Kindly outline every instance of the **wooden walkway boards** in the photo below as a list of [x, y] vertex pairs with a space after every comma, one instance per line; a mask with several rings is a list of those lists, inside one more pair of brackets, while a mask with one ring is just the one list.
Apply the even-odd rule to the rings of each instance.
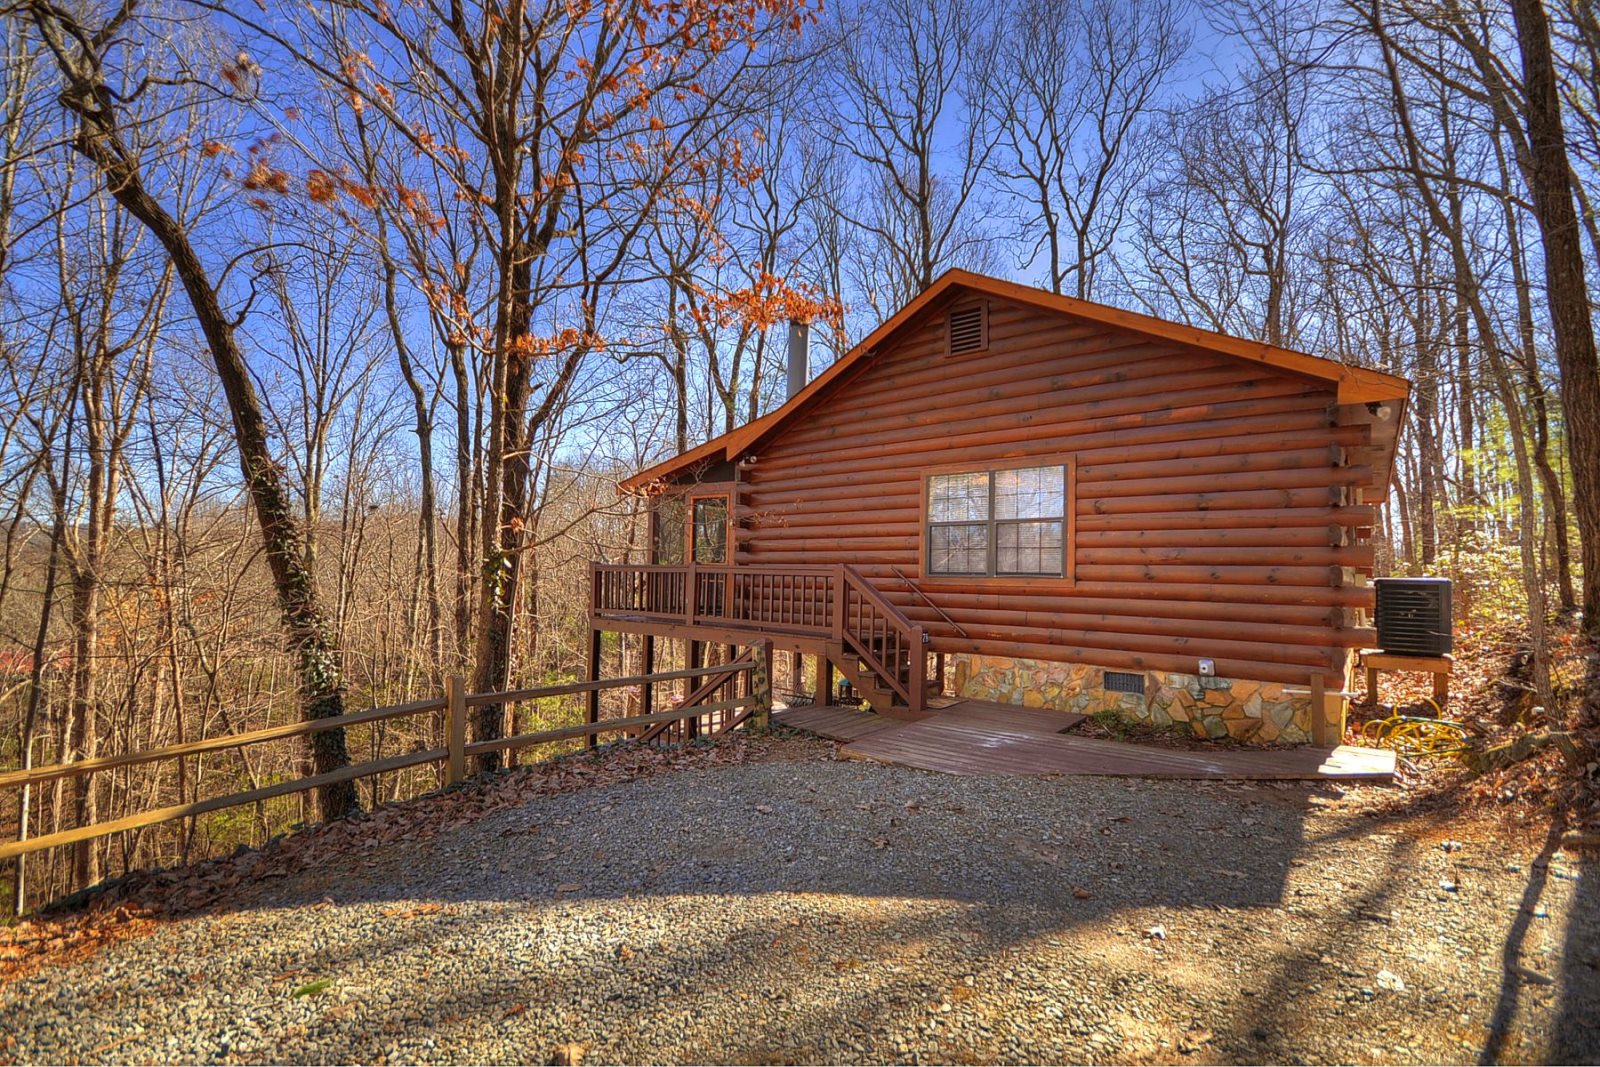
[[1395, 757], [1392, 751], [1349, 746], [1259, 750], [1186, 750], [1101, 740], [1060, 734], [1085, 718], [1080, 715], [971, 700], [955, 700], [917, 722], [894, 720], [855, 708], [802, 707], [776, 712], [774, 718], [787, 725], [847, 743], [840, 751], [841, 756], [899, 766], [957, 774], [1032, 775], [1084, 775], [1181, 779], [1390, 781], [1394, 777]]
[[1218, 750], [1204, 751], [1182, 750], [1004, 728], [985, 724], [932, 718], [875, 733], [852, 743], [840, 751], [843, 756], [908, 767], [959, 774], [1089, 775], [1160, 778], [1290, 780], [1298, 779], [1391, 780], [1396, 762], [1392, 751], [1342, 746], [1335, 748], [1305, 747], [1265, 751]]
[[[988, 724], [1005, 729], [1023, 730], [1032, 733], [1055, 733], [1069, 728], [1084, 720], [1083, 715], [1046, 709], [1035, 709], [979, 700], [968, 700], [940, 697], [929, 700], [930, 714], [923, 722], [932, 720]], [[852, 741], [888, 730], [918, 724], [890, 718], [856, 707], [798, 706], [774, 712], [773, 718], [784, 725], [810, 732], [831, 740]]]

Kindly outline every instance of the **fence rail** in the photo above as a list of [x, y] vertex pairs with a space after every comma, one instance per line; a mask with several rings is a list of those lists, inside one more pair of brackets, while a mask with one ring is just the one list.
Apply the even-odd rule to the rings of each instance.
[[[0, 861], [139, 828], [443, 760], [449, 785], [464, 780], [466, 756], [645, 728], [678, 719], [697, 718], [710, 713], [744, 711], [763, 722], [771, 707], [770, 664], [761, 662], [764, 650], [748, 661], [618, 678], [496, 693], [468, 694], [460, 676], [447, 677], [444, 697], [377, 708], [120, 755], [0, 773], [0, 788], [25, 787], [101, 771], [231, 749], [268, 741], [317, 733], [330, 729], [440, 711], [447, 713], [447, 746], [406, 753], [237, 793], [141, 812], [113, 820], [0, 844]], [[517, 702], [663, 682], [751, 671], [753, 693], [735, 700], [684, 706], [645, 715], [585, 722], [561, 728], [475, 742], [466, 741], [468, 707]]]

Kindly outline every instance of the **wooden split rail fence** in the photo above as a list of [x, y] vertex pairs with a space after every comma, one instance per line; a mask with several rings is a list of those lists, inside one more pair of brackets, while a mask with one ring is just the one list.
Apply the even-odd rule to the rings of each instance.
[[[33, 837], [22, 836], [0, 845], [0, 861], [126, 831], [430, 763], [444, 762], [448, 785], [465, 780], [467, 757], [575, 739], [596, 739], [600, 734], [644, 732], [660, 724], [721, 713], [725, 723], [736, 714], [765, 727], [772, 707], [770, 648], [758, 644], [748, 659], [735, 663], [505, 692], [468, 694], [462, 677], [448, 677], [443, 697], [345, 714], [118, 755], [0, 773], [0, 788], [27, 789], [60, 779], [232, 749], [265, 742], [419, 714], [446, 712], [446, 746], [422, 749], [236, 793], [145, 811], [117, 819]], [[749, 673], [748, 695], [707, 704], [689, 703], [660, 712], [617, 719], [599, 719], [592, 701], [586, 723], [483, 741], [467, 741], [468, 708], [507, 704], [716, 675], [726, 677]]]

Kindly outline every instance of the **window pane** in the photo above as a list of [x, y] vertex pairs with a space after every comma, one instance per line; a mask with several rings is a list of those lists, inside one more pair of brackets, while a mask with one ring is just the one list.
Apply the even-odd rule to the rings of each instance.
[[674, 566], [683, 564], [686, 503], [681, 497], [664, 497], [658, 499], [655, 506], [654, 562], [659, 565]]
[[996, 525], [997, 549], [997, 569], [998, 573], [1047, 575], [1060, 575], [1063, 571], [1063, 523], [1058, 520], [1002, 523]]
[[929, 521], [937, 523], [948, 522], [981, 522], [989, 519], [988, 496], [988, 474], [980, 472], [932, 476], [929, 480]]
[[722, 564], [727, 562], [728, 505], [725, 497], [698, 499], [694, 503], [694, 559], [695, 563]]
[[988, 568], [988, 525], [982, 523], [930, 527], [929, 568], [933, 574], [985, 574]]
[[1065, 470], [1063, 466], [1045, 467], [995, 471], [995, 516], [996, 520], [1017, 519], [1059, 518], [1065, 516]]

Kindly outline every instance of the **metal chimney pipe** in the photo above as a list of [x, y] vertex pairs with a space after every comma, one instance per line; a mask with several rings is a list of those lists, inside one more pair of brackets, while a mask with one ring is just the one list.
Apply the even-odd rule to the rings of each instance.
[[793, 398], [807, 383], [809, 368], [809, 323], [798, 319], [790, 319], [789, 324], [787, 347], [787, 398]]

